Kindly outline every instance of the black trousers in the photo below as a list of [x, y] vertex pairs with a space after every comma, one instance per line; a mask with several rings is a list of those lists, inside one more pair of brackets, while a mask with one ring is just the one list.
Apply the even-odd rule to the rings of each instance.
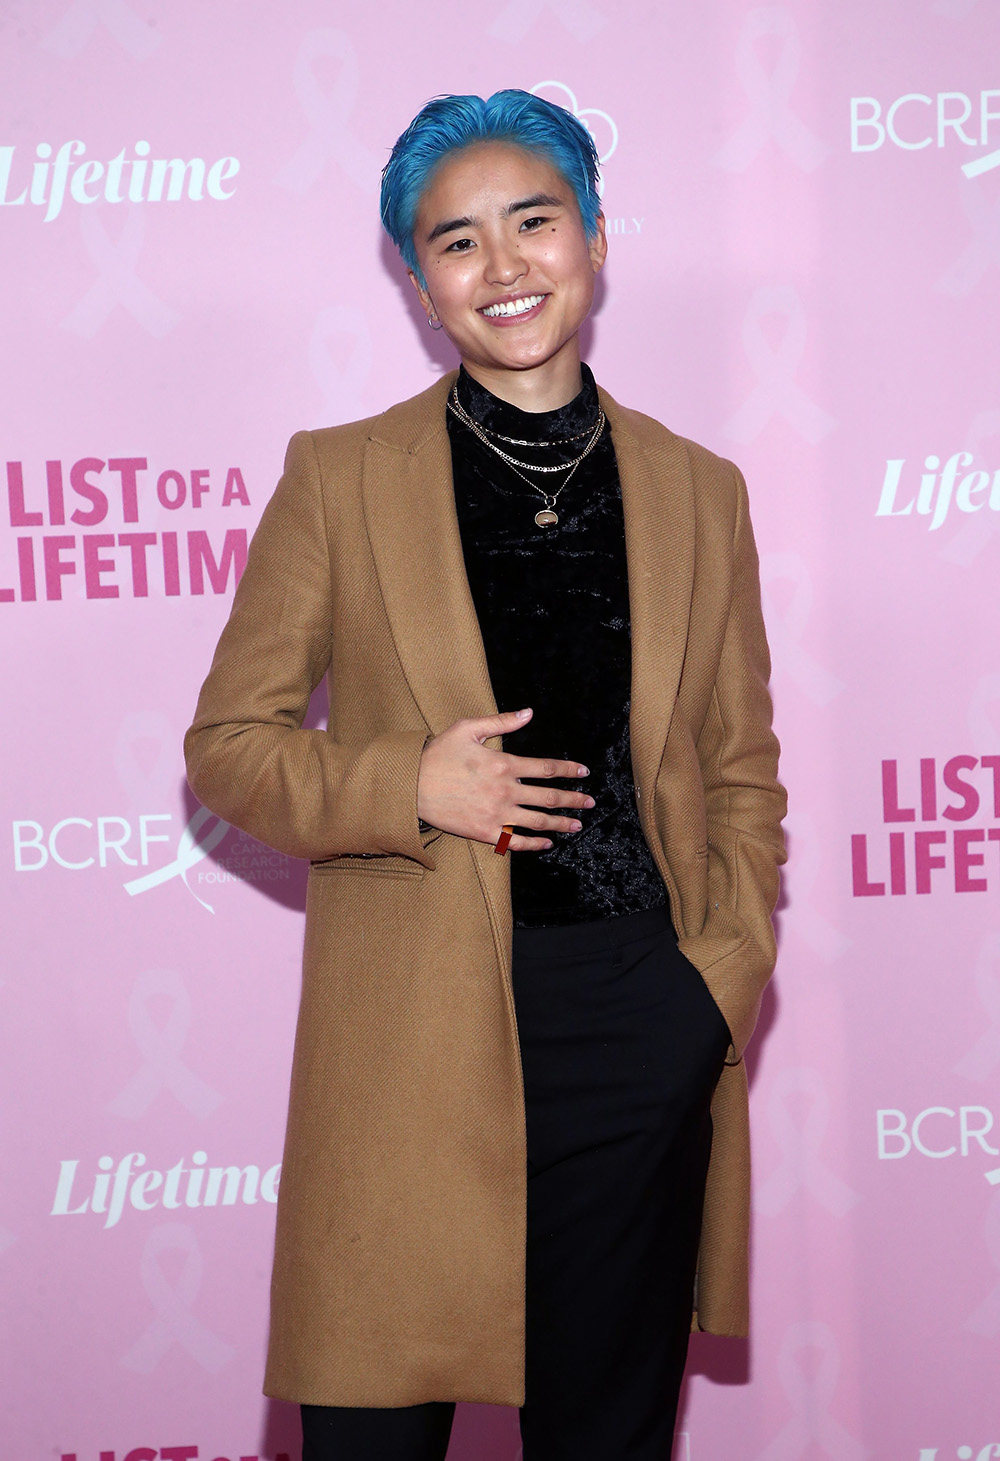
[[[691, 1319], [694, 1276], [711, 1134], [709, 1106], [730, 1041], [728, 1028], [698, 971], [680, 954], [666, 907], [594, 923], [559, 928], [514, 930], [513, 984], [524, 1077], [528, 1158], [526, 1312], [526, 1398], [520, 1414], [524, 1461], [669, 1461]], [[393, 1409], [303, 1406], [304, 1461], [444, 1461], [455, 1409], [451, 1401]]]

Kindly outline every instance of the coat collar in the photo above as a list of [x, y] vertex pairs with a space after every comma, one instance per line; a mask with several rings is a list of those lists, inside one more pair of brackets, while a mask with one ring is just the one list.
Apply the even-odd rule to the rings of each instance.
[[[389, 620], [407, 681], [430, 730], [436, 735], [458, 719], [496, 713], [484, 648], [465, 570], [454, 495], [445, 401], [455, 377], [454, 371], [421, 394], [394, 407], [373, 421], [365, 457], [363, 489], [366, 523]], [[695, 522], [693, 485], [685, 442], [653, 419], [622, 407], [602, 390], [599, 395], [612, 429], [623, 497], [632, 631], [632, 691], [630, 729], [635, 782], [642, 792], [642, 812], [650, 806], [682, 669], [693, 585]]]

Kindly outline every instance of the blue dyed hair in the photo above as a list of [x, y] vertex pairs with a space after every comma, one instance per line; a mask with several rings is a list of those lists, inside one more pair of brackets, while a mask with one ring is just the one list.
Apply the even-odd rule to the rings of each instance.
[[446, 95], [429, 100], [397, 140], [382, 174], [381, 220], [408, 267], [416, 274], [421, 284], [425, 282], [417, 260], [413, 237], [420, 200], [436, 167], [452, 152], [480, 142], [503, 141], [543, 155], [561, 173], [573, 189], [588, 239], [595, 237], [601, 204], [598, 192], [599, 160], [593, 138], [585, 126], [568, 110], [522, 90], [509, 89], [494, 93], [487, 100], [475, 95]]

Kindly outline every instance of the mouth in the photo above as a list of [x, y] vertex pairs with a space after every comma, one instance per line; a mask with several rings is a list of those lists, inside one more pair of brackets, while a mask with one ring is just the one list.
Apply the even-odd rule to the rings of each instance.
[[549, 297], [547, 294], [529, 294], [517, 297], [498, 301], [480, 309], [477, 313], [495, 325], [507, 325], [531, 319], [538, 315]]

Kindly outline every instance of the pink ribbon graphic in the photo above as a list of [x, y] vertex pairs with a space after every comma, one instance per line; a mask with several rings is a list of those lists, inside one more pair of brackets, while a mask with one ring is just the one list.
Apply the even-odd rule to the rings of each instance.
[[594, 38], [607, 24], [607, 19], [587, 0], [510, 0], [491, 23], [487, 33], [506, 43], [516, 42], [522, 39], [542, 15], [549, 11], [579, 42], [586, 42]]
[[[783, 1155], [781, 1165], [756, 1187], [754, 1207], [760, 1213], [771, 1217], [782, 1211], [801, 1189], [805, 1189], [833, 1216], [842, 1217], [860, 1200], [859, 1195], [826, 1166], [819, 1155], [830, 1119], [830, 1104], [823, 1078], [817, 1070], [807, 1067], [789, 1067], [779, 1073], [771, 1089], [767, 1108], [770, 1130]], [[789, 1100], [803, 1095], [810, 1101], [804, 1116], [793, 1115]]]
[[141, 205], [130, 204], [124, 207], [125, 222], [116, 244], [112, 242], [101, 220], [99, 204], [81, 208], [81, 228], [87, 254], [98, 269], [99, 277], [63, 322], [64, 327], [86, 338], [92, 338], [103, 326], [119, 304], [152, 336], [162, 339], [178, 322], [181, 315], [152, 292], [136, 275], [136, 267], [141, 253], [145, 230], [145, 220]]
[[[743, 346], [758, 382], [752, 394], [723, 427], [723, 434], [743, 443], [753, 440], [775, 415], [780, 415], [809, 443], [815, 445], [827, 436], [836, 425], [836, 420], [811, 399], [793, 377], [803, 358], [807, 335], [805, 310], [797, 293], [791, 286], [764, 286], [756, 290], [749, 300], [742, 327]], [[785, 315], [787, 322], [785, 333], [776, 348], [772, 348], [762, 328], [762, 321], [772, 315]]]
[[[144, 1115], [161, 1091], [167, 1090], [194, 1115], [203, 1118], [211, 1114], [221, 1102], [222, 1096], [185, 1065], [179, 1058], [190, 1029], [192, 1010], [190, 997], [180, 975], [173, 970], [147, 970], [137, 976], [129, 1002], [128, 1021], [131, 1034], [145, 1062], [109, 1105], [108, 1109], [119, 1116], [134, 1120]], [[149, 1006], [156, 997], [166, 997], [170, 1004], [165, 1023], [160, 1027], [154, 1023]]]
[[[830, 149], [790, 110], [790, 99], [799, 73], [801, 50], [798, 30], [790, 11], [783, 4], [757, 7], [747, 13], [737, 45], [736, 65], [741, 84], [751, 105], [751, 111], [735, 134], [728, 140], [715, 157], [716, 164], [732, 171], [746, 172], [771, 138], [803, 171], [812, 172], [828, 155]], [[775, 38], [784, 43], [770, 75], [764, 68], [757, 50], [758, 43], [764, 38]]]
[[[861, 1461], [868, 1453], [859, 1440], [829, 1414], [829, 1408], [836, 1392], [840, 1366], [839, 1348], [831, 1327], [819, 1321], [801, 1321], [791, 1325], [785, 1335], [778, 1360], [778, 1374], [793, 1414], [783, 1429], [760, 1455], [759, 1461], [796, 1461], [807, 1454], [812, 1455], [811, 1443], [815, 1443], [831, 1461]], [[818, 1352], [819, 1362], [812, 1374], [803, 1366], [801, 1357], [808, 1351]]]
[[[203, 1277], [203, 1259], [195, 1233], [189, 1225], [166, 1222], [153, 1228], [143, 1250], [140, 1271], [143, 1286], [155, 1312], [155, 1318], [119, 1362], [122, 1366], [141, 1374], [151, 1374], [174, 1344], [179, 1344], [205, 1370], [215, 1374], [233, 1360], [236, 1350], [209, 1330], [191, 1311], [200, 1290]], [[181, 1253], [184, 1261], [177, 1283], [173, 1286], [164, 1271], [161, 1260], [166, 1253]]]
[[[776, 685], [783, 676], [789, 677], [809, 699], [821, 706], [827, 705], [846, 688], [844, 683], [824, 667], [803, 648], [801, 641], [812, 614], [814, 598], [812, 575], [804, 559], [798, 553], [764, 554], [760, 563], [762, 602], [773, 663], [772, 683]], [[777, 600], [771, 588], [778, 583], [791, 583], [792, 594], [783, 613], [779, 611]]]
[[782, 914], [785, 924], [796, 931], [825, 962], [833, 964], [851, 947], [852, 941], [830, 922], [809, 900], [821, 874], [822, 842], [812, 817], [800, 812], [789, 815], [786, 822], [794, 850], [794, 859], [783, 879], [787, 894], [787, 905]]
[[981, 1003], [990, 1023], [968, 1053], [957, 1062], [954, 1068], [957, 1074], [976, 1081], [986, 1080], [1000, 1065], [1000, 932], [989, 933], [981, 944], [974, 974], [974, 981]]
[[373, 350], [367, 316], [355, 306], [332, 305], [320, 310], [315, 319], [309, 345], [309, 360], [314, 376], [323, 394], [322, 420], [330, 424], [356, 420], [364, 415], [363, 402], [364, 389], [373, 365]]
[[[1000, 1334], [1000, 1281], [964, 1323], [963, 1328], [968, 1332], [991, 1338]], [[1000, 1190], [990, 1196], [984, 1228], [985, 1241], [988, 1254], [995, 1268], [1000, 1271]]]
[[[381, 165], [372, 152], [352, 134], [350, 120], [360, 89], [360, 72], [356, 50], [347, 32], [334, 29], [314, 29], [304, 36], [293, 70], [293, 84], [301, 109], [313, 129], [274, 179], [278, 185], [296, 193], [304, 193], [319, 179], [331, 159], [336, 159], [343, 170], [363, 193], [373, 193], [377, 188]], [[324, 90], [315, 73], [316, 62], [322, 59], [332, 59], [340, 64], [339, 72], [328, 90]]]
[[[119, 782], [128, 794], [133, 808], [137, 810], [148, 810], [160, 806], [176, 781], [178, 770], [179, 738], [167, 717], [160, 711], [138, 711], [126, 715], [120, 725], [115, 747], [114, 760]], [[148, 771], [140, 760], [137, 748], [142, 745], [152, 749], [152, 763]]]
[[96, 28], [103, 25], [120, 45], [137, 59], [147, 59], [157, 48], [162, 40], [159, 31], [136, 14], [124, 0], [75, 0], [57, 24], [44, 39], [43, 45], [65, 60], [74, 57], [84, 49]]
[[937, 289], [954, 298], [964, 298], [978, 286], [991, 267], [1000, 263], [1000, 197], [991, 201], [987, 196], [988, 183], [960, 179], [958, 187], [960, 202], [973, 230], [973, 237], [963, 252], [939, 279]]

